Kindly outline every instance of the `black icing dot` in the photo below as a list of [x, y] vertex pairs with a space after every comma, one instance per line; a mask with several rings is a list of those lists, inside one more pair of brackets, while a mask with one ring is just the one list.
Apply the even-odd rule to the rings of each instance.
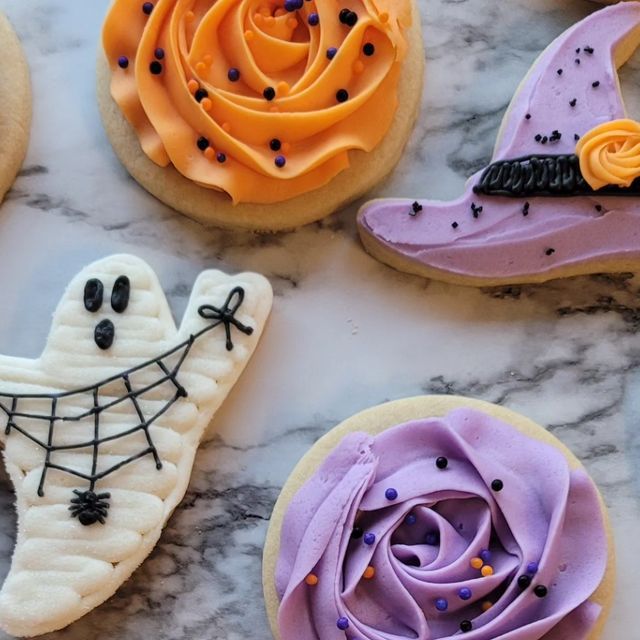
[[579, 141], [580, 139], [580, 135], [576, 133], [575, 135], [574, 133], [574, 139], [575, 141]]
[[202, 151], [206, 150], [209, 146], [209, 141], [206, 137], [202, 136], [200, 137], [199, 137], [196, 144], [197, 144], [198, 148]]
[[539, 598], [543, 598], [547, 596], [548, 592], [548, 590], [546, 586], [542, 585], [537, 585], [534, 589], [534, 594]]
[[373, 43], [367, 42], [363, 47], [363, 51], [364, 55], [369, 57], [374, 55], [375, 51], [375, 47]]
[[155, 60], [150, 63], [149, 67], [150, 71], [153, 75], [158, 75], [162, 73], [163, 68], [162, 64], [159, 61]]
[[530, 115], [532, 114], [528, 113], [525, 115], [525, 119], [528, 120], [530, 120], [532, 116]]
[[571, 107], [575, 107], [577, 104], [577, 99], [575, 98], [571, 100], [569, 104], [570, 104]]
[[504, 488], [504, 484], [502, 480], [498, 479], [494, 479], [491, 484], [492, 491], [499, 492]]
[[587, 54], [591, 55], [594, 53], [594, 49], [590, 46], [586, 46], [585, 45], [584, 50]]
[[531, 577], [528, 575], [524, 574], [520, 576], [519, 576], [517, 581], [518, 585], [522, 590], [526, 589], [530, 586], [531, 582]]
[[598, 88], [600, 85], [600, 81], [596, 81], [592, 83], [592, 87], [594, 88]]
[[599, 213], [603, 211], [603, 209], [602, 205], [598, 205], [600, 204], [596, 205], [595, 204], [595, 208], [598, 213], [599, 211]]
[[473, 629], [473, 625], [471, 621], [467, 620], [463, 620], [460, 624], [460, 628], [462, 632], [467, 633], [465, 632], [469, 632]]
[[349, 94], [347, 90], [345, 89], [341, 89], [337, 91], [336, 96], [336, 100], [340, 103], [346, 102], [349, 98]]
[[548, 256], [550, 256], [554, 254], [555, 253], [555, 249], [551, 248], [549, 248], [545, 250], [545, 254]]
[[456, 223], [455, 220], [451, 225], [453, 229], [457, 229], [459, 225], [457, 221]]
[[538, 143], [539, 142], [542, 140], [542, 136], [541, 134], [537, 134], [535, 137], [535, 139]]
[[561, 68], [560, 67], [557, 71], [557, 73], [559, 76], [563, 74], [563, 69]]
[[263, 95], [266, 100], [271, 101], [276, 97], [276, 92], [274, 88], [272, 87], [268, 87], [263, 90]]
[[581, 64], [581, 60], [578, 58], [576, 58], [575, 61], [576, 64], [579, 65]]

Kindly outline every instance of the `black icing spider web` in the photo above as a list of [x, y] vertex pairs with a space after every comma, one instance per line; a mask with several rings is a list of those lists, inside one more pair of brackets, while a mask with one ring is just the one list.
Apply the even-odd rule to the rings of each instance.
[[[11, 394], [0, 391], [0, 409], [7, 417], [5, 433], [8, 437], [14, 430], [44, 450], [45, 458], [37, 492], [42, 498], [48, 469], [53, 469], [75, 476], [87, 482], [89, 488], [84, 491], [74, 490], [70, 508], [72, 517], [78, 517], [83, 526], [99, 522], [104, 523], [109, 505], [110, 494], [94, 492], [98, 482], [113, 472], [146, 456], [152, 456], [157, 470], [162, 469], [162, 463], [149, 428], [177, 402], [189, 394], [178, 378], [182, 366], [197, 339], [220, 325], [224, 325], [227, 351], [232, 351], [231, 325], [248, 336], [253, 333], [253, 328], [244, 325], [234, 317], [243, 301], [245, 293], [243, 288], [237, 287], [231, 291], [222, 307], [203, 305], [198, 308], [199, 315], [212, 323], [171, 349], [154, 358], [123, 372], [81, 389], [49, 394]], [[98, 471], [99, 445], [139, 432], [144, 434], [147, 445], [136, 453], [103, 470]], [[138, 422], [118, 433], [105, 436], [101, 435], [101, 417], [107, 410], [131, 402]], [[56, 444], [56, 430], [64, 424], [75, 423], [93, 417], [93, 437], [71, 444]], [[92, 455], [91, 473], [87, 473], [56, 463], [54, 453], [90, 448]], [[146, 415], [140, 402], [147, 393], [169, 382], [174, 392], [154, 414]], [[77, 397], [86, 399], [89, 394], [92, 407], [75, 415], [59, 415], [58, 411], [62, 400]], [[131, 379], [135, 373], [158, 368], [160, 376], [151, 383], [135, 388]], [[46, 424], [46, 440], [36, 436], [21, 424], [24, 419]], [[22, 411], [20, 406], [25, 402], [41, 401], [48, 404], [50, 410], [40, 412]], [[101, 400], [101, 391], [118, 383], [122, 385], [123, 394], [113, 399], [111, 392], [107, 401]], [[178, 358], [174, 365], [169, 367], [167, 361]]]

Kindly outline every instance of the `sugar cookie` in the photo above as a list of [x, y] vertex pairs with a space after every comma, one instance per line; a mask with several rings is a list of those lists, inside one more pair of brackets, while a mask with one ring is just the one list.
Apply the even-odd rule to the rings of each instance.
[[599, 492], [577, 459], [553, 436], [529, 420], [502, 407], [464, 398], [434, 396], [401, 400], [376, 407], [348, 419], [318, 441], [293, 471], [274, 509], [264, 554], [264, 585], [268, 613], [275, 637], [281, 640], [315, 640], [327, 638], [456, 638], [468, 631], [476, 640], [492, 640], [499, 637], [533, 640], [594, 640], [599, 637], [612, 600], [615, 564], [607, 514]]
[[640, 2], [627, 2], [601, 9], [569, 29], [543, 52], [516, 93], [502, 125], [492, 163], [471, 178], [462, 197], [450, 203], [408, 199], [377, 200], [364, 206], [359, 215], [360, 234], [365, 247], [372, 255], [398, 270], [461, 284], [484, 285], [537, 282], [580, 274], [634, 270], [640, 267], [640, 123], [627, 119], [616, 69], [626, 62], [640, 42]]
[[419, 16], [414, 0], [354, 0], [347, 8], [333, 0], [290, 0], [268, 3], [259, 11], [249, 0], [198, 3], [192, 9], [174, 0], [159, 4], [114, 0], [105, 22], [98, 71], [99, 104], [108, 136], [119, 158], [137, 181], [160, 200], [195, 219], [218, 226], [264, 230], [288, 229], [318, 220], [365, 193], [387, 175], [400, 158], [418, 112], [422, 83], [423, 55]]
[[37, 360], [0, 356], [0, 414], [5, 417], [1, 432], [5, 462], [17, 495], [18, 535], [10, 570], [0, 593], [0, 628], [15, 636], [33, 636], [63, 628], [109, 598], [152, 551], [168, 519], [186, 491], [196, 451], [209, 422], [240, 375], [257, 343], [271, 307], [272, 291], [264, 277], [249, 273], [230, 277], [218, 271], [205, 271], [197, 279], [180, 328], [176, 329], [165, 297], [153, 271], [138, 258], [121, 254], [101, 260], [84, 269], [70, 284], [56, 311], [45, 350]]

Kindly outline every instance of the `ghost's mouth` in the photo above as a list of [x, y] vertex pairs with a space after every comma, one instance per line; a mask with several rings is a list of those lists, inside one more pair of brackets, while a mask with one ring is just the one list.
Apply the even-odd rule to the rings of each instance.
[[[0, 392], [0, 410], [7, 415], [5, 433], [8, 437], [14, 430], [44, 451], [44, 461], [37, 493], [43, 497], [48, 469], [57, 470], [84, 480], [86, 484], [82, 489], [74, 489], [71, 498], [70, 513], [86, 526], [99, 522], [103, 524], [108, 514], [110, 494], [95, 492], [98, 482], [115, 471], [146, 456], [152, 456], [157, 470], [162, 470], [162, 462], [149, 428], [178, 401], [188, 396], [188, 391], [179, 380], [180, 371], [194, 344], [198, 339], [224, 324], [227, 351], [233, 350], [232, 327], [247, 335], [253, 334], [253, 328], [244, 325], [234, 317], [243, 302], [245, 293], [243, 288], [237, 287], [231, 291], [222, 307], [203, 305], [198, 308], [198, 314], [211, 323], [173, 348], [132, 368], [87, 387], [69, 391], [47, 394], [12, 394]], [[118, 461], [100, 468], [100, 446], [138, 433], [142, 433], [145, 443], [133, 454], [119, 457]], [[103, 434], [101, 419], [110, 412], [120, 416], [133, 409], [135, 424]], [[72, 452], [91, 453], [91, 470], [58, 463], [56, 454], [63, 456]], [[81, 438], [76, 442], [70, 442], [60, 426], [77, 424], [86, 421], [92, 432], [92, 438]], [[141, 385], [134, 384], [137, 378], [146, 380]], [[76, 407], [75, 411], [68, 411], [70, 406]], [[151, 410], [146, 409], [146, 405], [153, 406]], [[77, 407], [88, 407], [78, 411]]]

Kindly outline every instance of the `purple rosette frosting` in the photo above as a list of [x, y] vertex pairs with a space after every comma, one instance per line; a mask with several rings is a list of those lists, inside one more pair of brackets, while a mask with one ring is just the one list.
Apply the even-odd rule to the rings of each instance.
[[571, 469], [565, 456], [556, 448], [529, 437], [501, 421], [475, 410], [459, 409], [442, 418], [413, 421], [392, 428], [375, 437], [361, 432], [347, 435], [290, 502], [283, 523], [275, 583], [281, 603], [277, 619], [282, 640], [385, 640], [406, 639], [431, 640], [462, 636], [474, 640], [586, 640], [602, 608], [590, 599], [604, 578], [609, 546], [597, 489], [583, 469]]

